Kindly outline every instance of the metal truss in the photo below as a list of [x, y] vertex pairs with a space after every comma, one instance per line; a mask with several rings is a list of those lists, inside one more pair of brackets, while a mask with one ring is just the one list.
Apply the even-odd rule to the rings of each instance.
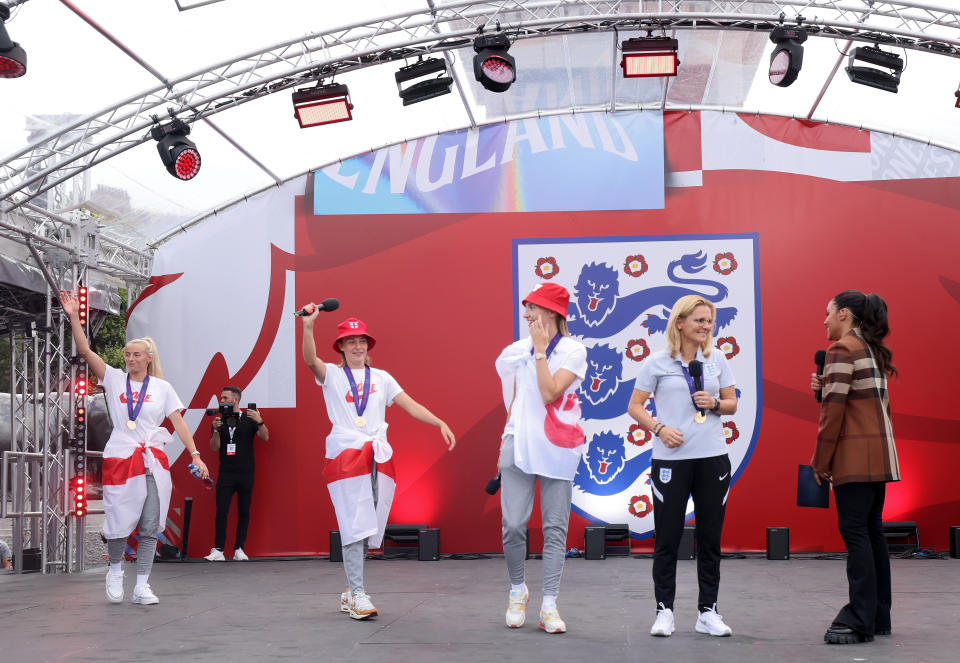
[[960, 58], [960, 11], [927, 3], [872, 0], [815, 0], [791, 2], [782, 0], [611, 0], [606, 2], [586, 0], [501, 1], [433, 3], [423, 9], [310, 34], [234, 58], [175, 80], [162, 79], [161, 84], [68, 125], [59, 132], [6, 158], [0, 165], [0, 212], [8, 212], [98, 163], [147, 141], [154, 116], [169, 108], [191, 123], [262, 97], [342, 73], [430, 53], [439, 53], [468, 46], [478, 31], [503, 29], [514, 39], [528, 39], [575, 33], [644, 30], [719, 30], [768, 31], [781, 22], [802, 22], [811, 36], [883, 44]]

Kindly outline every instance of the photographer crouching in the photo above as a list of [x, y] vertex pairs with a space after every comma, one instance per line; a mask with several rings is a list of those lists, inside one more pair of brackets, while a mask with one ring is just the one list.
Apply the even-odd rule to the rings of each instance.
[[227, 520], [233, 495], [237, 493], [237, 525], [233, 557], [233, 561], [245, 561], [249, 559], [243, 550], [249, 522], [251, 501], [254, 482], [254, 435], [266, 442], [269, 438], [269, 432], [254, 403], [250, 403], [245, 412], [240, 410], [241, 389], [229, 385], [221, 392], [219, 409], [208, 409], [206, 415], [215, 417], [212, 424], [211, 449], [219, 454], [220, 464], [216, 488], [215, 544], [205, 559], [209, 561], [225, 561], [224, 552]]

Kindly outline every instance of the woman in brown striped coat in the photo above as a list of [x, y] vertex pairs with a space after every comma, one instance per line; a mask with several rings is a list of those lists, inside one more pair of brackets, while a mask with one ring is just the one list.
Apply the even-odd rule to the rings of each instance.
[[877, 295], [848, 289], [828, 302], [825, 324], [828, 339], [835, 342], [828, 348], [823, 377], [813, 376], [811, 387], [815, 390], [822, 388], [823, 394], [817, 441], [811, 465], [818, 480], [825, 479], [833, 483], [839, 529], [848, 552], [847, 569], [850, 602], [843, 607], [824, 636], [826, 643], [841, 644], [872, 641], [875, 634], [885, 635], [891, 632], [891, 588], [889, 556], [882, 529], [882, 516], [886, 483], [900, 479], [887, 390], [887, 377], [896, 373], [891, 351], [882, 341], [889, 331], [886, 303]]

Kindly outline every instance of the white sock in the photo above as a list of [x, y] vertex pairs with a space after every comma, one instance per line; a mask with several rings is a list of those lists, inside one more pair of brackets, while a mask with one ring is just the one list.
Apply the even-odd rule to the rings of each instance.
[[109, 563], [109, 574], [116, 576], [122, 575], [122, 562], [116, 563]]
[[511, 590], [514, 591], [518, 591], [527, 592], [527, 588], [525, 584], [526, 583], [522, 583], [518, 585], [511, 584]]
[[143, 586], [148, 584], [147, 579], [148, 581], [149, 574], [137, 574], [136, 586]]
[[544, 595], [542, 601], [541, 610], [545, 610], [551, 608], [556, 608], [557, 595]]

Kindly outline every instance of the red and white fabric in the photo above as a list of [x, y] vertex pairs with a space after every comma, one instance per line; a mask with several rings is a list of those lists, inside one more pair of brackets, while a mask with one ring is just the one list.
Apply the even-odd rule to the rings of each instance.
[[[366, 425], [358, 429], [355, 424], [357, 413], [351, 388], [342, 367], [327, 363], [324, 382], [317, 381], [324, 390], [324, 399], [328, 415], [333, 426], [326, 440], [325, 455], [327, 460], [322, 474], [333, 502], [342, 544], [348, 544], [368, 538], [369, 547], [377, 548], [381, 545], [396, 486], [396, 474], [392, 461], [393, 451], [386, 438], [385, 410], [402, 390], [396, 380], [386, 372], [378, 369], [371, 369], [371, 390], [363, 416]], [[363, 394], [365, 375], [363, 368], [352, 371], [359, 395]], [[375, 460], [377, 464], [377, 502], [374, 506], [372, 480], [372, 465]]]
[[529, 337], [507, 346], [496, 360], [495, 367], [501, 379], [504, 403], [511, 415], [502, 436], [514, 435], [514, 463], [525, 473], [572, 481], [576, 474], [585, 440], [585, 434], [579, 424], [581, 412], [577, 390], [585, 375], [587, 366], [586, 349], [581, 343], [568, 336], [563, 336], [547, 359], [548, 369], [552, 376], [562, 369], [571, 371], [576, 377], [562, 395], [552, 403], [544, 404], [538, 386], [535, 361], [531, 353], [532, 343]]
[[[173, 437], [162, 425], [167, 416], [184, 408], [171, 385], [163, 379], [151, 377], [143, 405], [136, 420], [136, 430], [129, 430], [126, 424], [128, 417], [126, 390], [126, 373], [107, 365], [101, 385], [105, 391], [106, 401], [113, 428], [103, 453], [103, 494], [105, 518], [102, 528], [103, 535], [108, 539], [125, 538], [137, 527], [146, 497], [145, 469], [149, 468], [156, 481], [160, 502], [160, 531], [153, 533], [142, 533], [151, 536], [158, 535], [165, 525], [172, 487], [168, 460], [163, 448]], [[135, 404], [139, 400], [142, 383], [131, 381], [131, 389]]]

